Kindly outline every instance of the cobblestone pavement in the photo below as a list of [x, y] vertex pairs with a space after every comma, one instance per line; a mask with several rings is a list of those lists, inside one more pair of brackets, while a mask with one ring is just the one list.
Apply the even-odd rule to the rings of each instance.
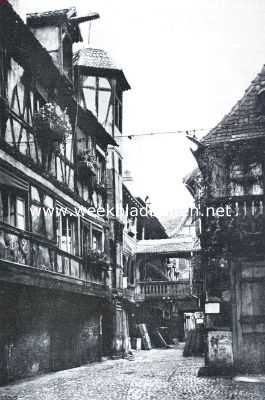
[[203, 360], [199, 358], [183, 358], [181, 349], [167, 349], [163, 350], [155, 349], [150, 351], [143, 351], [136, 354], [134, 361], [122, 360], [110, 360], [100, 363], [91, 364], [79, 368], [50, 374], [5, 387], [0, 388], [0, 400], [174, 400], [192, 399], [199, 400], [223, 400], [232, 399], [265, 400], [265, 384], [234, 383], [231, 379], [217, 378], [198, 378], [196, 374], [199, 367], [203, 365]]

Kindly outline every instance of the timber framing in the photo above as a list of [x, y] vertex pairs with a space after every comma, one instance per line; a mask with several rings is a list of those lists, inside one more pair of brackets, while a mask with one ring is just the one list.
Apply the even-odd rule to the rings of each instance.
[[[86, 132], [91, 123], [93, 128], [89, 134], [103, 141], [106, 145], [110, 144], [116, 146], [116, 142], [107, 132], [97, 120], [91, 112], [87, 110], [83, 110], [78, 104], [74, 96], [73, 85], [66, 76], [62, 75], [54, 64], [51, 57], [18, 15], [13, 9], [10, 4], [6, 3], [0, 7], [0, 36], [5, 38], [4, 44], [9, 54], [26, 70], [31, 72], [32, 76], [42, 87], [46, 89], [48, 93], [55, 93], [57, 102], [63, 109], [68, 108], [71, 120], [74, 121], [78, 113], [77, 125]], [[42, 73], [45, 69], [45, 74]]]

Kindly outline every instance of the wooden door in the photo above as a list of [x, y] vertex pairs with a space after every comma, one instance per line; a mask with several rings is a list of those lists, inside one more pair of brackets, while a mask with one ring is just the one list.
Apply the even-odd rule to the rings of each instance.
[[237, 369], [243, 372], [254, 373], [265, 373], [265, 260], [249, 261], [251, 260], [240, 260], [242, 261], [232, 263], [232, 283], [234, 291], [233, 306], [233, 340], [234, 356]]
[[74, 322], [73, 324], [69, 323], [66, 319], [62, 319], [62, 320], [54, 324], [51, 333], [50, 363], [50, 369], [53, 371], [72, 368], [80, 366], [80, 354], [79, 341], [78, 328], [75, 329]]

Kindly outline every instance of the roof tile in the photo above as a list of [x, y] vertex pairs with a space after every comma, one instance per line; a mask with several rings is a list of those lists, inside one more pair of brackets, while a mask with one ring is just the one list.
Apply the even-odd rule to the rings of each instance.
[[115, 69], [119, 70], [120, 69], [114, 62], [107, 52], [105, 50], [93, 48], [86, 48], [80, 50], [75, 54], [74, 59], [74, 63], [75, 65], [91, 67], [96, 68], [111, 69]]
[[261, 89], [265, 88], [265, 67], [263, 67], [261, 71], [246, 90], [244, 96], [235, 105], [228, 114], [224, 116], [220, 123], [213, 129], [201, 140], [204, 145], [210, 145], [216, 143], [227, 142], [238, 139], [242, 140], [252, 138], [265, 137], [265, 133], [264, 124], [259, 124], [257, 117], [256, 101], [258, 93]]

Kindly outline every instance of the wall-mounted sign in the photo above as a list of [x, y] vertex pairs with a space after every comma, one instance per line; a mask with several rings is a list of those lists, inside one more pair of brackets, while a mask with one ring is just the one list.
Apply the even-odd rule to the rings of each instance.
[[209, 303], [205, 303], [205, 314], [219, 314], [220, 312], [220, 303], [218, 302], [207, 302]]

